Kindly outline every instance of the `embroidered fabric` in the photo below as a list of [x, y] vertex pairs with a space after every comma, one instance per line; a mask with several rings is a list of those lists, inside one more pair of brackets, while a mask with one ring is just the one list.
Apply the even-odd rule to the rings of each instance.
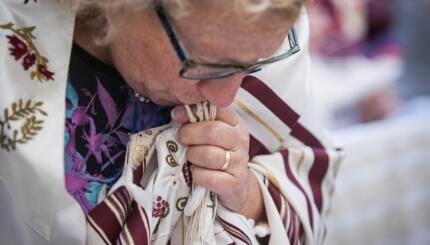
[[[88, 214], [88, 236], [92, 244], [107, 242], [114, 243], [118, 240], [127, 244], [132, 240], [145, 238], [149, 242], [144, 244], [213, 244], [257, 244], [254, 234], [254, 228], [244, 216], [229, 210], [217, 203], [216, 195], [192, 182], [192, 176], [185, 155], [187, 148], [175, 139], [180, 125], [172, 123], [171, 124], [155, 128], [131, 135], [127, 150], [126, 162], [122, 175], [110, 192], [108, 197]], [[192, 121], [214, 119], [216, 110], [214, 106], [202, 103], [191, 107], [186, 107]], [[117, 218], [105, 218], [110, 215]], [[133, 212], [137, 208], [140, 212]], [[133, 230], [139, 233], [133, 234]]]

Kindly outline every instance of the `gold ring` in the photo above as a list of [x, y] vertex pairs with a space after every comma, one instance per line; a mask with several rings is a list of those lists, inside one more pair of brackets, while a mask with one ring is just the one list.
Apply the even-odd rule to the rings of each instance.
[[228, 167], [230, 163], [231, 157], [230, 151], [226, 150], [225, 159], [225, 161], [223, 165], [220, 169], [221, 170], [225, 171]]

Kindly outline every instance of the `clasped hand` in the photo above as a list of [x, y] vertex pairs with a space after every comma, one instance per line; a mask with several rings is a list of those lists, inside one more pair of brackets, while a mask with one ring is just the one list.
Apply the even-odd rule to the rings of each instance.
[[205, 121], [193, 123], [186, 123], [189, 122], [184, 106], [176, 106], [172, 112], [172, 116], [175, 121], [183, 124], [178, 132], [178, 140], [183, 144], [189, 146], [186, 155], [187, 160], [192, 163], [191, 167], [192, 177], [195, 182], [204, 187], [218, 194], [219, 201], [226, 207], [233, 211], [244, 214], [244, 210], [247, 198], [250, 191], [250, 181], [253, 176], [248, 167], [249, 153], [248, 155], [250, 137], [243, 121], [232, 108], [217, 108], [216, 118], [212, 121]]

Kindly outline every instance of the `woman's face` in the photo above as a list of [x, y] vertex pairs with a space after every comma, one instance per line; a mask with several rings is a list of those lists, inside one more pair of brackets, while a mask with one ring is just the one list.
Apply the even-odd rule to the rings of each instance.
[[[207, 100], [221, 108], [231, 104], [235, 96], [245, 74], [239, 73], [229, 77], [218, 79], [193, 81], [184, 79], [178, 75], [182, 65], [154, 10], [149, 9], [119, 16], [114, 27], [116, 31], [112, 40], [108, 47], [111, 61], [131, 87], [154, 102], [161, 105], [192, 104], [200, 101]], [[234, 63], [245, 64], [254, 63], [259, 58], [267, 57], [273, 54], [281, 44], [293, 22], [284, 16], [267, 11], [249, 18], [239, 16], [233, 10], [232, 0], [219, 0], [207, 1], [191, 0], [192, 8], [191, 13], [183, 17], [170, 16], [169, 19], [182, 46], [186, 51], [186, 56], [196, 61], [216, 63]], [[170, 12], [167, 7], [166, 12]]]

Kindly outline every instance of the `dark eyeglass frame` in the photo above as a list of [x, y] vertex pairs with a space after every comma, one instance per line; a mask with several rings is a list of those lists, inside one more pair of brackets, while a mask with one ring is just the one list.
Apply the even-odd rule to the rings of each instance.
[[[291, 28], [287, 35], [289, 40], [290, 49], [285, 53], [249, 65], [229, 64], [207, 63], [202, 63], [189, 59], [187, 59], [184, 51], [180, 44], [171, 24], [170, 23], [161, 4], [154, 7], [163, 27], [183, 66], [179, 72], [179, 75], [183, 78], [193, 80], [218, 79], [233, 75], [240, 72], [251, 73], [261, 70], [262, 66], [270, 64], [281, 60], [291, 56], [300, 51], [300, 47], [298, 43], [296, 31], [294, 27]], [[187, 71], [198, 67], [221, 68], [226, 68], [225, 72], [220, 72], [216, 74], [205, 74], [197, 76], [187, 76]]]

